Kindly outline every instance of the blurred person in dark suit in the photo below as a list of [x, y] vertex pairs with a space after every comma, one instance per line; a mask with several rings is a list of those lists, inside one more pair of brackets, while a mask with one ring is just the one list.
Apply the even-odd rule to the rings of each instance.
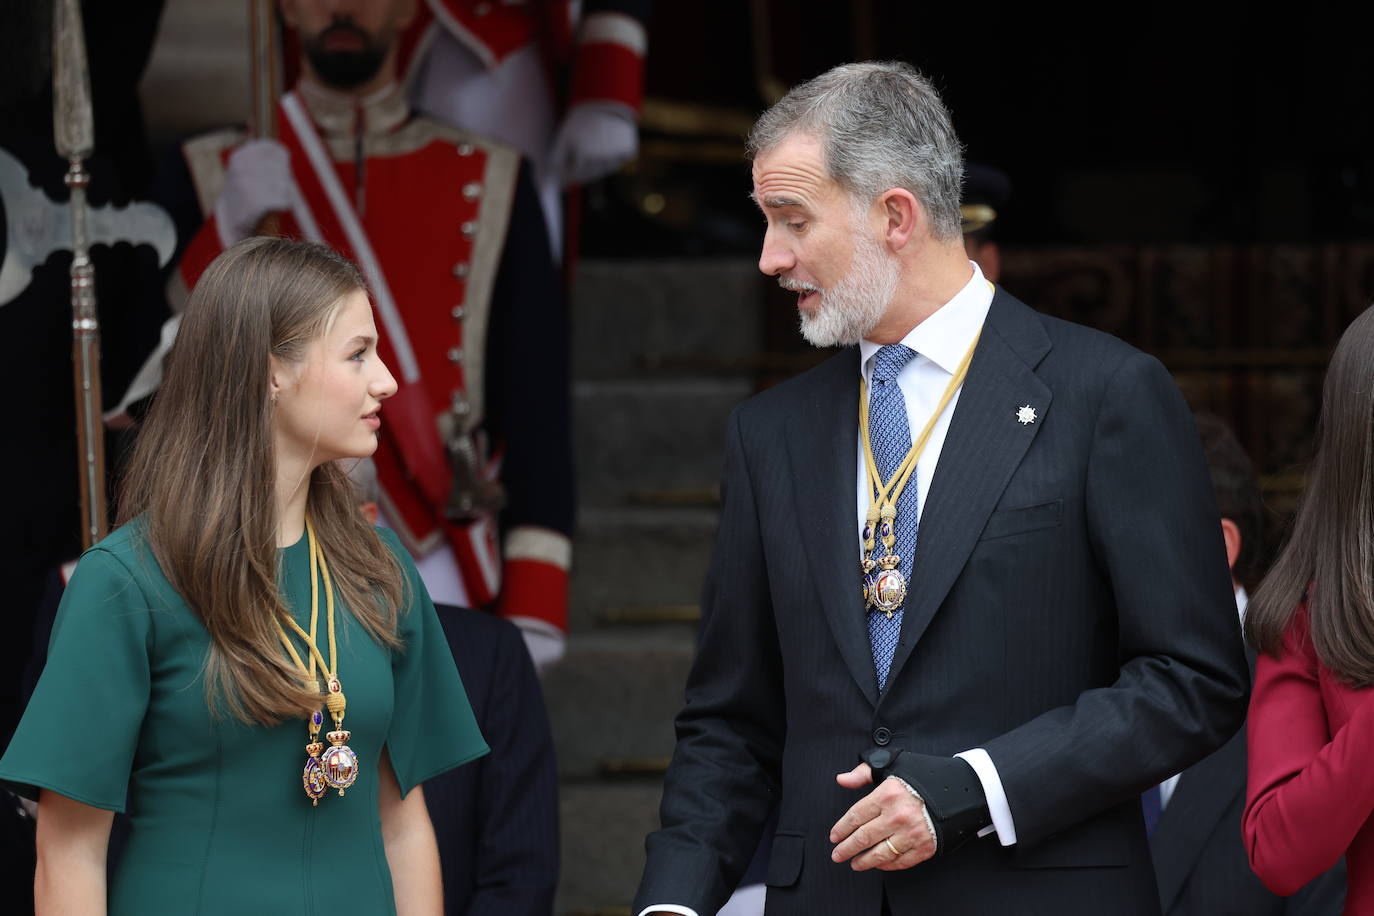
[[[538, 677], [518, 627], [507, 620], [469, 609], [438, 603], [436, 609], [476, 719], [492, 753], [469, 765], [444, 773], [424, 784], [425, 797], [439, 846], [446, 916], [551, 916], [559, 871], [559, 821], [556, 762], [547, 714]], [[371, 460], [360, 460], [349, 472], [360, 494], [362, 512], [375, 523], [378, 516], [379, 489]]]
[[[1142, 799], [1164, 916], [1339, 916], [1345, 899], [1345, 866], [1343, 861], [1288, 899], [1270, 893], [1249, 868], [1239, 828], [1245, 801], [1246, 775], [1246, 731], [1243, 727], [1227, 744], [1197, 764], [1144, 793]], [[1217, 416], [1203, 413], [1195, 417], [1214, 488], [1239, 614], [1243, 618], [1248, 600], [1246, 585], [1253, 587], [1263, 573], [1262, 500], [1251, 462], [1229, 427]]]

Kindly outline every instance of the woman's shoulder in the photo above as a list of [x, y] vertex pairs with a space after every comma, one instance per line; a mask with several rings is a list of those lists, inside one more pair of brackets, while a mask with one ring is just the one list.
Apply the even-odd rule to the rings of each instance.
[[120, 582], [137, 587], [147, 603], [161, 607], [179, 607], [182, 603], [164, 574], [149, 540], [146, 522], [141, 516], [120, 526], [85, 551], [78, 560], [69, 588], [81, 581], [87, 586]]
[[1311, 636], [1311, 623], [1307, 595], [1305, 594], [1284, 627], [1280, 650], [1280, 654], [1315, 654]]
[[141, 516], [116, 528], [99, 541], [87, 548], [78, 560], [77, 569], [100, 567], [109, 571], [116, 571], [121, 568], [131, 577], [136, 576], [136, 571], [143, 567], [146, 559], [151, 559], [153, 555], [147, 539], [146, 524]]
[[404, 545], [397, 533], [391, 529], [380, 525], [374, 525], [374, 531], [383, 545], [388, 549], [400, 564], [403, 571], [407, 574], [413, 574], [417, 575], [415, 563], [413, 558]]

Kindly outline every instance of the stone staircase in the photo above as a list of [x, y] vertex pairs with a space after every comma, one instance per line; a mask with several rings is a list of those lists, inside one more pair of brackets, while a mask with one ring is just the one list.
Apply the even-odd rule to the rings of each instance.
[[728, 411], [755, 390], [751, 373], [719, 367], [745, 363], [761, 350], [763, 282], [751, 258], [583, 262], [572, 302], [575, 447], [579, 493], [579, 518], [572, 577], [571, 628], [566, 659], [546, 675], [544, 685], [559, 761], [562, 801], [562, 878], [555, 912], [561, 916], [619, 916], [627, 913], [643, 864], [643, 837], [657, 826], [662, 774], [674, 746], [672, 719], [679, 709], [694, 646], [700, 586], [710, 555], [717, 518], [716, 496]]

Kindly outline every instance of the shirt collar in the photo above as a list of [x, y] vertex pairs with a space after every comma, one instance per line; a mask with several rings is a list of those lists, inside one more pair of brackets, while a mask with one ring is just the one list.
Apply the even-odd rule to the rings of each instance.
[[1235, 598], [1238, 612], [1241, 623], [1243, 626], [1248, 605], [1248, 595], [1246, 589], [1242, 586], [1235, 589]]
[[[912, 329], [900, 342], [951, 375], [956, 372], [971, 343], [985, 321], [992, 301], [993, 291], [976, 263], [970, 262], [973, 274], [964, 287], [950, 300]], [[871, 372], [872, 359], [882, 345], [863, 338], [860, 343], [861, 370], [866, 378]]]
[[393, 82], [362, 98], [319, 85], [308, 79], [301, 79], [297, 85], [297, 91], [321, 133], [328, 138], [353, 137], [358, 116], [362, 118], [363, 134], [372, 135], [390, 132], [406, 121], [409, 115], [409, 106], [398, 83]]

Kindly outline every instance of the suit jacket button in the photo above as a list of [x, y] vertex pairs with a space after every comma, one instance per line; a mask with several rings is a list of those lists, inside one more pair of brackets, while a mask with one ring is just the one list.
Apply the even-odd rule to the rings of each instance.
[[875, 744], [879, 746], [885, 746], [890, 743], [892, 735], [888, 728], [880, 726], [874, 730], [872, 737]]

